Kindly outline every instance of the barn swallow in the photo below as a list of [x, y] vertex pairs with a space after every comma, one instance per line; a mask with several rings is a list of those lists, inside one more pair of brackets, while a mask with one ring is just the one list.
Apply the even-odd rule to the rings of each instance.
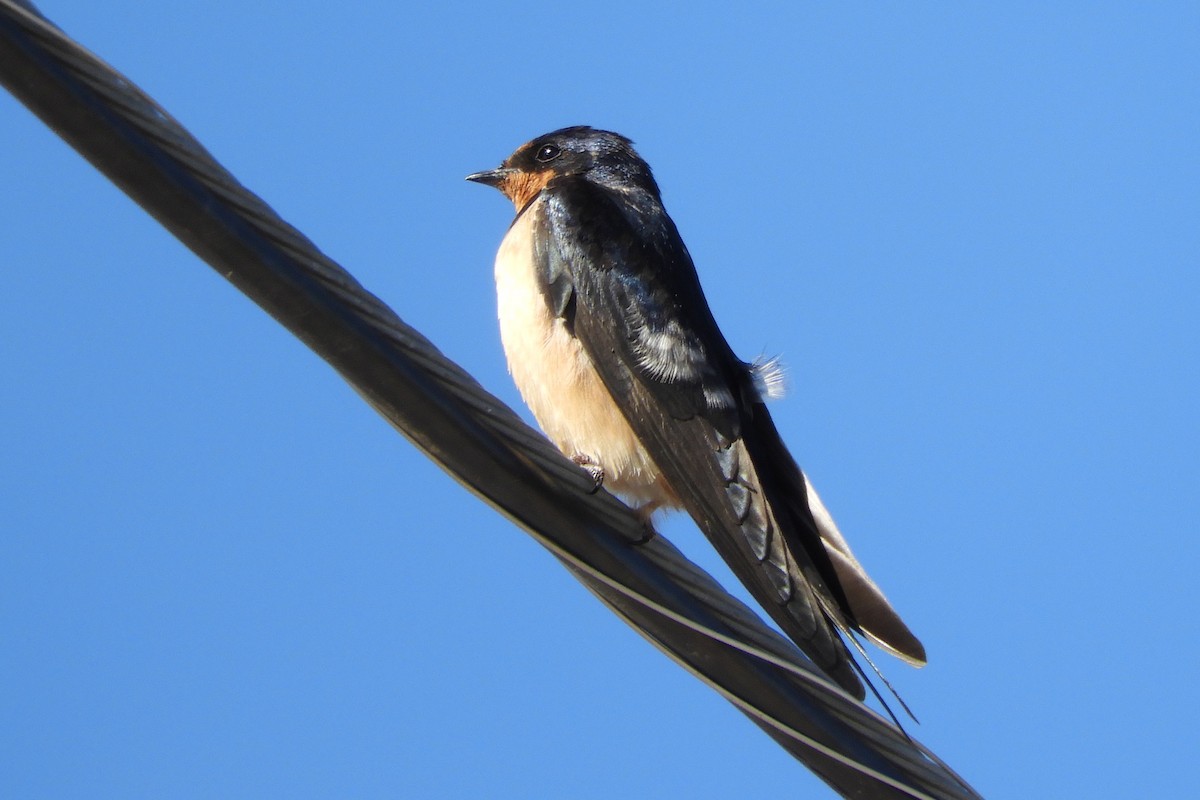
[[848, 692], [863, 699], [862, 672], [843, 639], [857, 632], [916, 667], [925, 664], [925, 650], [863, 569], [782, 440], [765, 405], [780, 383], [778, 369], [771, 363], [747, 363], [736, 357], [714, 320], [687, 249], [666, 210], [650, 168], [622, 135], [582, 126], [553, 131], [520, 147], [496, 169], [472, 174], [466, 179], [496, 187], [514, 203], [517, 213], [500, 246], [494, 266], [501, 337], [512, 377], [542, 429], [562, 452], [590, 472], [594, 480], [634, 504], [645, 521], [659, 508], [685, 508], [759, 603], [808, 656]]

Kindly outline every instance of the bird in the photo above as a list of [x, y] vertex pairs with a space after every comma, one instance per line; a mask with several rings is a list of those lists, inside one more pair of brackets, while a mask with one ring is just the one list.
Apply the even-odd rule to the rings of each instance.
[[777, 361], [744, 362], [735, 355], [715, 321], [690, 254], [666, 209], [651, 169], [623, 135], [586, 126], [557, 129], [523, 144], [496, 168], [467, 175], [467, 180], [498, 188], [514, 205], [517, 213], [500, 244], [494, 266], [500, 334], [511, 377], [546, 437], [596, 481], [631, 504], [653, 536], [652, 515], [661, 509], [685, 509], [754, 598], [810, 659], [845, 691], [863, 700], [865, 674], [846, 644], [857, 633], [915, 667], [926, 664], [925, 649], [864, 570], [778, 432], [765, 403], [779, 394], [782, 378]]

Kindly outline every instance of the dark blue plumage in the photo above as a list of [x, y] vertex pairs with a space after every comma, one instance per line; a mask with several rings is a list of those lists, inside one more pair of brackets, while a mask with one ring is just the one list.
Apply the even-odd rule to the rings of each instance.
[[613, 489], [639, 503], [646, 517], [659, 507], [684, 507], [760, 603], [798, 645], [849, 692], [863, 696], [857, 667], [840, 635], [858, 631], [914, 664], [925, 663], [924, 650], [859, 564], [808, 481], [787, 451], [765, 406], [763, 371], [736, 358], [713, 318], [686, 246], [664, 208], [652, 172], [624, 136], [584, 126], [553, 131], [519, 148], [501, 167], [469, 178], [498, 187], [519, 210], [497, 256], [496, 271], [502, 337], [515, 381], [547, 434], [566, 453]]

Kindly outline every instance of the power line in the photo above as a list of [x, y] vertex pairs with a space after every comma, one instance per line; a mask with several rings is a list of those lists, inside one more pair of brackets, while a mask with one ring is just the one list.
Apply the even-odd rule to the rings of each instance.
[[27, 0], [0, 0], [0, 80], [12, 93], [186, 245], [321, 356], [394, 427], [466, 487], [527, 530], [556, 555], [579, 580], [642, 635], [737, 706], [787, 750], [843, 795], [876, 798], [970, 798], [979, 796], [946, 765], [898, 729], [834, 685], [797, 650], [660, 536], [638, 547], [644, 529], [630, 510], [606, 492], [593, 492], [593, 482], [481, 386], [222, 168], [192, 136], [142, 91], [47, 22]]

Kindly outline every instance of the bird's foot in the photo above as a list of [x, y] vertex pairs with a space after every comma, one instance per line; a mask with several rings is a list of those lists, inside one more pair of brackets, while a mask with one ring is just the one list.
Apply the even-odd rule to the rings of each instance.
[[631, 543], [637, 546], [645, 545], [651, 541], [657, 534], [651, 519], [652, 514], [659, 508], [660, 504], [656, 502], [650, 502], [636, 509], [637, 516], [642, 526], [642, 536], [638, 539], [632, 541]]
[[592, 495], [602, 487], [605, 477], [605, 472], [603, 467], [595, 462], [589, 455], [581, 453], [577, 453], [570, 458], [574, 463], [585, 471], [590, 476], [593, 481], [594, 485], [591, 491]]

